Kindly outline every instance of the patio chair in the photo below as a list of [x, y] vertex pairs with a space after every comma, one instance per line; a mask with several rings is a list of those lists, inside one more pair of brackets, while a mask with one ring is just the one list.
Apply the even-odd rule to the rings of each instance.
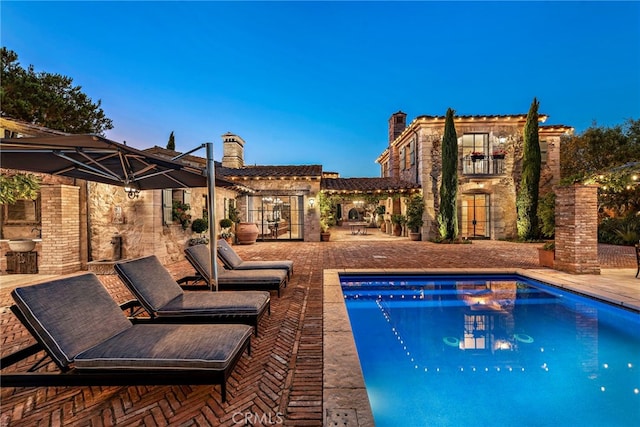
[[2, 359], [3, 369], [43, 349], [62, 372], [42, 372], [47, 363], [38, 362], [27, 372], [1, 374], [2, 387], [121, 385], [172, 385], [221, 384], [221, 400], [226, 402], [226, 381], [245, 350], [249, 350], [252, 328], [247, 325], [225, 324], [134, 324], [126, 318], [121, 309], [93, 272], [14, 289], [11, 294], [15, 302], [12, 310], [38, 343]]
[[254, 326], [256, 337], [258, 332], [258, 324], [260, 319], [270, 308], [270, 293], [263, 291], [231, 292], [185, 292], [161, 263], [155, 255], [119, 262], [114, 265], [114, 269], [122, 281], [132, 293], [140, 304], [148, 313], [151, 321], [184, 323], [244, 323]]
[[233, 270], [244, 270], [267, 269], [283, 269], [287, 271], [287, 278], [290, 278], [293, 273], [293, 261], [289, 260], [277, 260], [272, 261], [268, 260], [243, 260], [229, 244], [224, 239], [220, 239], [217, 244], [218, 248], [217, 255], [220, 260], [226, 269]]
[[[226, 270], [222, 269], [218, 271], [218, 290], [276, 290], [279, 298], [282, 289], [286, 283], [287, 271], [279, 269], [245, 270]], [[211, 279], [210, 257], [209, 248], [205, 245], [194, 245], [186, 248], [184, 252], [187, 260], [192, 264], [197, 274], [194, 276], [185, 277], [177, 281], [180, 284], [184, 284], [201, 282], [210, 283]]]

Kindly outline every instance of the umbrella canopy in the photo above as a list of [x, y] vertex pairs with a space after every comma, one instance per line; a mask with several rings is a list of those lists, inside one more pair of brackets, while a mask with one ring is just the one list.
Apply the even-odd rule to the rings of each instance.
[[[64, 176], [119, 186], [135, 187], [140, 190], [208, 187], [208, 206], [211, 224], [215, 224], [215, 170], [213, 158], [213, 143], [206, 143], [195, 149], [206, 148], [207, 156], [207, 166], [203, 169], [191, 166], [141, 151], [96, 135], [60, 135], [18, 138], [0, 138], [0, 166], [4, 168], [31, 171]], [[209, 230], [211, 246], [211, 265], [213, 280], [209, 285], [217, 290], [217, 273], [215, 227], [211, 226]]]
[[206, 171], [198, 168], [150, 154], [96, 135], [70, 135], [66, 136], [55, 136], [0, 139], [0, 164], [3, 168], [25, 170], [65, 176], [120, 186], [134, 186], [141, 190], [171, 188], [207, 187]]

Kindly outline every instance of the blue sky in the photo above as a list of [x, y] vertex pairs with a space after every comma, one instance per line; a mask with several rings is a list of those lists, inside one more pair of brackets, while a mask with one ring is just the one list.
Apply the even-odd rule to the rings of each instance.
[[23, 67], [67, 75], [95, 101], [102, 100], [102, 108], [115, 125], [106, 137], [140, 148], [166, 145], [170, 132], [174, 131], [178, 150], [187, 151], [205, 141], [214, 141], [216, 159], [221, 158], [221, 135], [229, 130], [245, 139], [245, 163], [269, 165], [318, 164], [345, 177], [380, 175], [375, 159], [387, 146], [387, 122], [391, 114], [402, 109], [410, 120], [420, 115], [444, 115], [449, 106], [462, 115], [526, 113], [534, 96], [540, 101], [540, 112], [549, 115], [548, 124], [571, 125], [580, 133], [594, 122], [606, 126], [621, 124], [628, 118], [640, 119], [640, 2], [267, 2], [58, 2], [2, 1], [0, 8], [2, 45], [16, 52]]

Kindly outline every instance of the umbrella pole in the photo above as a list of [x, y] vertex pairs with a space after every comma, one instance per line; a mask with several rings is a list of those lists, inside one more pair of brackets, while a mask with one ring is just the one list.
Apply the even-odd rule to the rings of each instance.
[[216, 227], [215, 202], [215, 171], [213, 147], [213, 143], [209, 142], [205, 144], [206, 148], [207, 166], [208, 209], [209, 221], [210, 258], [210, 270], [212, 274], [209, 285], [210, 290], [218, 291], [218, 276], [217, 253]]

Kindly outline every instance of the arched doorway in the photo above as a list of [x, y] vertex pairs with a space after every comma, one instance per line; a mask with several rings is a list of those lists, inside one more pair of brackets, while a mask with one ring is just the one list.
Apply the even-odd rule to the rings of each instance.
[[463, 194], [462, 199], [461, 220], [462, 236], [469, 238], [490, 238], [490, 194]]

